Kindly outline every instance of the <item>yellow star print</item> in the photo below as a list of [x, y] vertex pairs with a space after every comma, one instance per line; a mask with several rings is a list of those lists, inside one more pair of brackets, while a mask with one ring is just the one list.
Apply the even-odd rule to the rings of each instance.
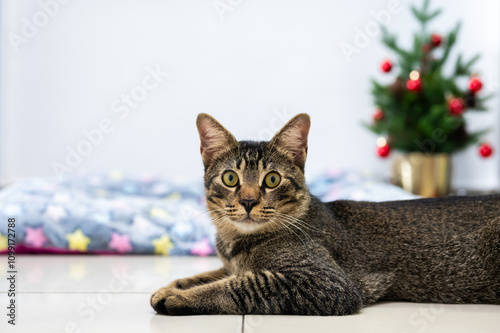
[[182, 196], [180, 193], [176, 192], [175, 192], [170, 195], [164, 198], [167, 200], [179, 200], [183, 197]]
[[88, 244], [91, 242], [89, 238], [85, 236], [81, 230], [82, 229], [77, 229], [74, 233], [71, 234], [67, 234], [66, 237], [69, 243], [68, 247], [71, 251], [72, 250], [86, 251], [87, 249]]
[[168, 255], [169, 252], [174, 246], [167, 235], [162, 236], [162, 237], [155, 239], [152, 240], [152, 244], [154, 245], [156, 254]]
[[8, 248], [7, 243], [8, 245], [7, 237], [2, 235], [1, 233], [0, 236], [0, 251], [5, 250]]
[[122, 171], [118, 170], [112, 170], [109, 175], [111, 179], [115, 180], [119, 180], [118, 181], [123, 179], [123, 175]]
[[150, 211], [151, 218], [152, 217], [162, 218], [166, 218], [170, 215], [166, 211], [160, 208], [152, 208]]

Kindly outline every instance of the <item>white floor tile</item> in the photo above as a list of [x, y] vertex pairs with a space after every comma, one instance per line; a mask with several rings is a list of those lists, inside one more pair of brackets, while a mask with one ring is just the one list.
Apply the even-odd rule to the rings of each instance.
[[244, 333], [271, 333], [280, 332], [295, 333], [312, 332], [316, 333], [323, 332], [390, 333], [440, 333], [444, 332], [463, 333], [477, 332], [486, 333], [500, 333], [500, 305], [454, 305], [432, 304], [402, 303], [381, 303], [364, 309], [361, 314], [352, 316], [338, 317], [281, 316], [270, 316], [246, 315], [244, 321]]
[[[8, 325], [3, 309], [1, 315], [0, 332], [5, 333], [46, 333], [79, 332], [84, 333], [117, 332], [124, 333], [131, 332], [135, 333], [156, 332], [177, 332], [188, 333], [192, 332], [219, 333], [241, 333], [242, 316], [201, 316], [179, 317], [156, 315], [150, 306], [148, 294], [102, 294], [20, 294], [17, 300], [18, 305], [16, 326]], [[6, 294], [0, 294], [1, 304], [6, 304], [7, 298]]]
[[[82, 256], [78, 255], [68, 256], [52, 256], [18, 255], [16, 260], [18, 275], [18, 292], [97, 292], [103, 289], [109, 289], [111, 284], [116, 280], [116, 275], [123, 276], [127, 282], [118, 292], [144, 292], [149, 293], [176, 279], [190, 276], [205, 271], [219, 268], [223, 265], [217, 257], [172, 257], [150, 256]], [[0, 291], [5, 291], [7, 286], [6, 275], [6, 260], [0, 260]]]
[[[242, 332], [242, 316], [204, 316], [172, 317], [155, 315], [149, 304], [149, 293], [177, 278], [185, 277], [222, 266], [218, 258], [138, 256], [17, 256], [18, 282], [18, 324], [14, 329], [7, 323], [6, 308], [0, 312], [0, 332], [112, 332], [116, 331], [125, 332]], [[353, 332], [388, 333], [393, 332], [404, 333], [463, 332], [500, 333], [500, 306], [490, 305], [454, 305], [399, 303], [384, 303], [365, 308], [360, 315], [341, 317], [265, 316], [245, 316], [244, 333], [285, 332]], [[6, 304], [7, 299], [6, 261], [0, 261], [0, 304]]]

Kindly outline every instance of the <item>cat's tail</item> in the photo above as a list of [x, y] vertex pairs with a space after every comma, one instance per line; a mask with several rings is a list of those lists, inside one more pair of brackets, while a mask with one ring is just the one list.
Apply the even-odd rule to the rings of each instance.
[[490, 221], [481, 232], [479, 239], [478, 249], [479, 253], [483, 260], [485, 270], [496, 278], [500, 280], [500, 217]]

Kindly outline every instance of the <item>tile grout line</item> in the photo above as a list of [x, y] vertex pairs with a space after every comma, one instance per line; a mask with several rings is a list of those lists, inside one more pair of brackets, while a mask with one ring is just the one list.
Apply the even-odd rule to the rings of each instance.
[[[17, 294], [99, 294], [103, 292], [101, 291], [49, 291], [28, 291], [26, 292], [22, 291], [18, 291]], [[152, 293], [148, 292], [112, 292], [108, 291], [105, 293], [109, 294], [118, 295], [122, 294], [124, 295], [128, 294], [145, 295], [149, 295]], [[5, 294], [7, 294], [7, 292], [0, 292], [0, 295]]]

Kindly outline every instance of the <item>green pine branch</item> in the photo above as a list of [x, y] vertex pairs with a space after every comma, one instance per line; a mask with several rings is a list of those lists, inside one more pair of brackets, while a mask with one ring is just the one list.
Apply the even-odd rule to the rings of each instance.
[[440, 60], [437, 61], [434, 70], [440, 70], [444, 64], [447, 60], [450, 54], [452, 48], [456, 42], [457, 38], [457, 36], [461, 27], [461, 22], [458, 22], [456, 26], [447, 36], [446, 40], [446, 44], [444, 47], [444, 52]]
[[[485, 131], [468, 133], [465, 118], [451, 113], [449, 103], [450, 98], [457, 98], [463, 100], [468, 109], [480, 111], [486, 110], [485, 102], [494, 95], [480, 96], [471, 93], [457, 78], [472, 75], [474, 66], [481, 56], [477, 55], [466, 61], [462, 55], [458, 55], [450, 77], [443, 74], [443, 68], [450, 58], [462, 25], [459, 21], [450, 33], [444, 36], [442, 45], [432, 44], [431, 35], [427, 33], [427, 25], [442, 13], [442, 9], [430, 10], [430, 0], [424, 0], [421, 7], [411, 6], [412, 15], [421, 23], [421, 30], [414, 34], [413, 46], [407, 50], [400, 46], [395, 35], [389, 32], [386, 27], [382, 27], [382, 42], [392, 51], [396, 54], [397, 63], [393, 67], [400, 70], [393, 84], [382, 84], [376, 80], [372, 80], [372, 93], [375, 105], [384, 112], [384, 118], [370, 123], [363, 122], [363, 126], [377, 134], [386, 136], [394, 149], [411, 152], [421, 150], [419, 143], [429, 140], [433, 141], [435, 146], [433, 152], [452, 153], [478, 142]], [[409, 73], [414, 70], [419, 70], [421, 85], [421, 90], [417, 92], [409, 91], [406, 86]], [[433, 52], [436, 47], [442, 49], [442, 53], [436, 60], [433, 56]], [[434, 140], [436, 129], [445, 140]]]
[[472, 71], [471, 72], [471, 67], [480, 59], [480, 55], [476, 55], [467, 62], [463, 63], [462, 59], [462, 55], [460, 54], [457, 58], [456, 64], [455, 65], [454, 76], [470, 76]]
[[423, 4], [421, 9], [417, 9], [415, 6], [411, 6], [411, 10], [416, 19], [420, 22], [424, 31], [426, 27], [428, 22], [434, 19], [442, 13], [442, 9], [438, 9], [434, 11], [430, 11], [429, 8], [429, 2], [428, 0], [424, 0]]

